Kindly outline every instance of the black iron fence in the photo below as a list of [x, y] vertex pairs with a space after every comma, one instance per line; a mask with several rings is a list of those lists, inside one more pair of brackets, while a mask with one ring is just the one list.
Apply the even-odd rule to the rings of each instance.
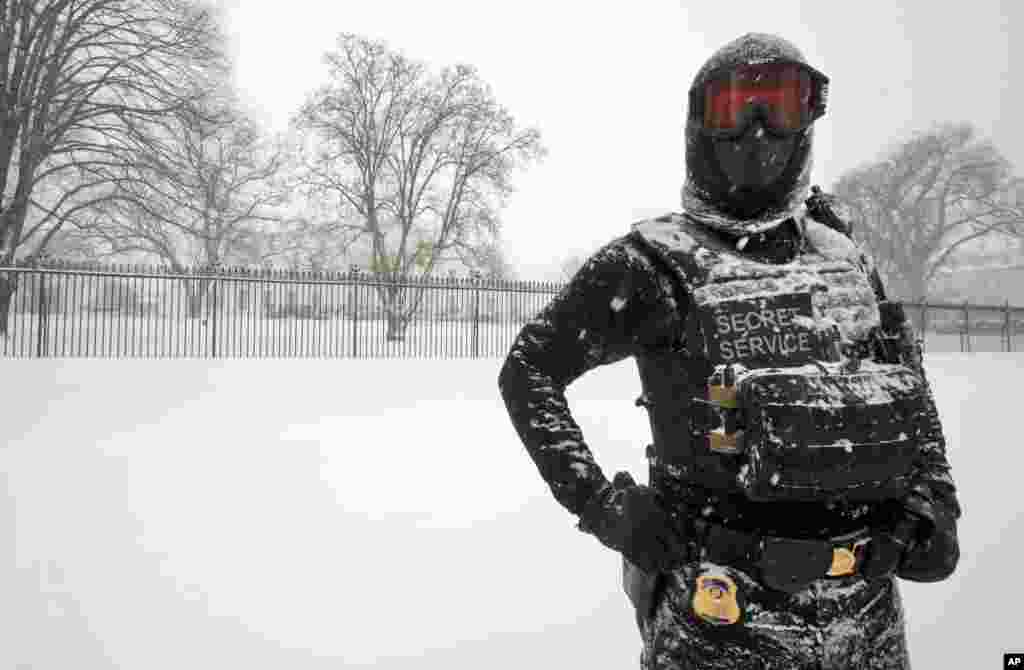
[[7, 337], [0, 336], [0, 357], [407, 357], [426, 358], [493, 357], [506, 353], [523, 322], [538, 312], [561, 285], [551, 283], [486, 281], [476, 278], [415, 279], [401, 282], [385, 281], [355, 270], [346, 273], [226, 268], [200, 268], [176, 271], [170, 268], [55, 262], [30, 266], [0, 267], [0, 320], [3, 316], [3, 282], [15, 287], [7, 314]]
[[[490, 281], [472, 278], [413, 279], [394, 283], [354, 271], [341, 274], [234, 268], [206, 268], [175, 271], [165, 267], [53, 263], [0, 268], [0, 320], [6, 318], [6, 336], [0, 335], [0, 357], [302, 357], [306, 358], [373, 357], [449, 358], [498, 357], [505, 355], [524, 322], [536, 314], [562, 287], [561, 283]], [[1024, 307], [996, 305], [909, 303], [905, 305], [927, 352], [1016, 351], [1024, 345]], [[5, 309], [5, 287], [15, 288]]]

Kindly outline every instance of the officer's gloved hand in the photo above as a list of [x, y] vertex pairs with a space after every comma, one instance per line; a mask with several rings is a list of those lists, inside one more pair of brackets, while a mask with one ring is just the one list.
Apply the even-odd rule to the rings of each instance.
[[896, 573], [905, 554], [911, 548], [918, 533], [919, 517], [909, 515], [900, 505], [891, 510], [886, 523], [875, 531], [871, 541], [867, 546], [867, 553], [859, 572], [867, 579], [871, 580], [886, 577]]
[[960, 554], [957, 533], [957, 518], [959, 514], [959, 506], [954, 497], [942, 499], [934, 495], [926, 485], [919, 485], [902, 501], [908, 514], [919, 518], [915, 540], [903, 555], [897, 574], [900, 578], [920, 582], [934, 582], [941, 581], [952, 575], [959, 561]]
[[922, 582], [942, 581], [951, 575], [960, 559], [955, 514], [944, 505], [936, 502], [926, 487], [920, 486], [887, 510], [886, 521], [869, 544], [866, 559], [860, 571], [868, 580], [894, 574], [904, 579]]
[[613, 484], [600, 490], [581, 515], [578, 528], [594, 535], [606, 546], [621, 553], [631, 563], [647, 573], [667, 572], [679, 567], [685, 562], [686, 544], [682, 529], [676, 527], [665, 509], [660, 495], [648, 486], [637, 485], [628, 473], [621, 472], [616, 475]]

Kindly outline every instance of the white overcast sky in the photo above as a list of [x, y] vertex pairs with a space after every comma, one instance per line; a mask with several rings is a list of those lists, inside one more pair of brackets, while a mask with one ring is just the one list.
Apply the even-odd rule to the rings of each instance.
[[716, 48], [746, 32], [772, 32], [792, 40], [832, 81], [829, 111], [816, 128], [814, 181], [827, 189], [842, 172], [874, 158], [886, 144], [939, 121], [972, 121], [1014, 163], [1017, 174], [1024, 174], [1024, 73], [1010, 63], [1024, 63], [1024, 44], [1011, 42], [1011, 26], [1024, 26], [1021, 0], [974, 0], [970, 2], [815, 1], [673, 2], [662, 0], [623, 2], [416, 0], [288, 0], [223, 0], [236, 60], [238, 85], [255, 111], [272, 129], [283, 130], [308, 91], [326, 79], [321, 57], [342, 31], [386, 40], [390, 46], [438, 67], [461, 62], [474, 65], [520, 124], [538, 126], [550, 155], [516, 179], [518, 190], [503, 213], [505, 248], [523, 279], [553, 278], [552, 271], [567, 254], [586, 253], [625, 231], [635, 219], [676, 209], [684, 167], [682, 138], [686, 91], [697, 69]]

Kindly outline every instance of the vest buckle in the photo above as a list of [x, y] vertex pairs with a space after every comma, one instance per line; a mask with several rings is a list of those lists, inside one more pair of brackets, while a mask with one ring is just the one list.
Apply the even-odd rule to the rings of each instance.
[[743, 431], [739, 430], [727, 433], [722, 429], [717, 429], [709, 432], [709, 446], [710, 450], [716, 453], [733, 455], [742, 453], [744, 449]]

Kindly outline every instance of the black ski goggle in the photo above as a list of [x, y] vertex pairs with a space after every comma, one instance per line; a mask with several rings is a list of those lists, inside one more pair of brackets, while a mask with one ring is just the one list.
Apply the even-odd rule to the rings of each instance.
[[700, 121], [702, 132], [715, 137], [732, 137], [741, 134], [756, 117], [760, 116], [769, 130], [780, 135], [791, 134], [803, 130], [824, 114], [828, 80], [824, 75], [808, 66], [796, 63], [779, 62], [730, 68], [710, 77], [706, 84], [691, 92], [690, 105], [691, 115]]

